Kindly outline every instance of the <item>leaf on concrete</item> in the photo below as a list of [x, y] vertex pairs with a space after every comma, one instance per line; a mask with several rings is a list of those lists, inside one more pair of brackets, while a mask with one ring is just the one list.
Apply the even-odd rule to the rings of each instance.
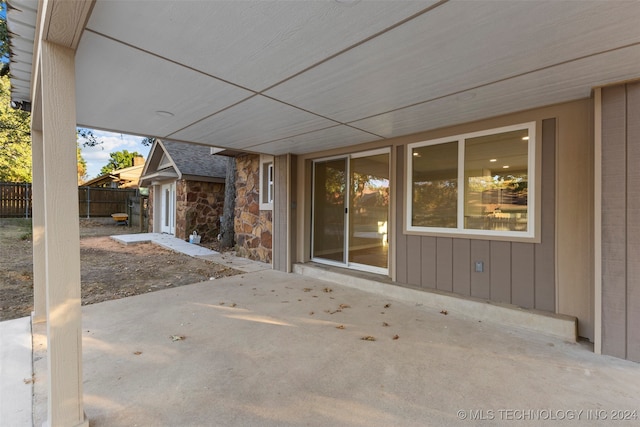
[[388, 308], [392, 305], [389, 303], [388, 303], [384, 305], [384, 308]]
[[394, 335], [393, 338], [393, 340], [398, 340], [399, 339], [399, 335]]
[[331, 288], [327, 287], [323, 289], [323, 292], [328, 293], [332, 292], [333, 290]]
[[136, 351], [132, 354], [137, 355], [141, 355], [142, 353], [142, 351]]
[[362, 340], [369, 341], [376, 341], [376, 338], [372, 336], [364, 336], [360, 339]]
[[304, 293], [305, 292], [309, 292], [313, 290], [310, 288], [303, 288]]
[[310, 315], [314, 315], [314, 311], [312, 311], [308, 314]]
[[171, 335], [170, 337], [173, 342], [178, 341], [185, 340], [186, 338], [185, 336], [177, 335]]
[[230, 303], [230, 307], [235, 307], [238, 305], [236, 303], [232, 303], [231, 305]]
[[447, 315], [448, 313], [448, 311], [447, 310], [443, 310], [439, 312], [441, 313], [439, 314]]
[[340, 304], [339, 307], [340, 309], [351, 308], [351, 306], [347, 304]]
[[390, 325], [386, 322], [382, 322], [382, 326], [385, 327], [389, 327]]
[[335, 327], [338, 329], [345, 329], [345, 326], [344, 325], [340, 325]]

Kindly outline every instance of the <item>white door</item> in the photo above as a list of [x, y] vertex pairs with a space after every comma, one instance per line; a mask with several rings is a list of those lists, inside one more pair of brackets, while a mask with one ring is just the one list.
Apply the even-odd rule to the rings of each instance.
[[161, 233], [175, 234], [175, 228], [176, 196], [176, 183], [174, 182], [169, 184], [163, 184], [161, 187], [161, 201], [162, 199], [161, 208]]

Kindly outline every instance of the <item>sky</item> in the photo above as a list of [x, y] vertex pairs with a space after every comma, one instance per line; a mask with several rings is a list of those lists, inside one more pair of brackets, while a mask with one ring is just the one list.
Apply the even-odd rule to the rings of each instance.
[[93, 132], [97, 139], [103, 143], [93, 147], [84, 147], [82, 138], [79, 139], [82, 155], [87, 164], [87, 179], [92, 179], [99, 175], [102, 167], [108, 164], [110, 158], [109, 154], [113, 152], [126, 150], [130, 152], [137, 152], [147, 159], [151, 146], [143, 146], [141, 143], [143, 137], [94, 130]]

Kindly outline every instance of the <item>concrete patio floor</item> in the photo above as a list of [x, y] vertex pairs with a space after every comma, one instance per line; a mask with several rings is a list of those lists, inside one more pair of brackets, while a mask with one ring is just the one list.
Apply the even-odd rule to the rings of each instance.
[[[304, 276], [264, 270], [83, 307], [83, 362], [85, 410], [92, 426], [414, 426], [518, 424], [602, 425], [619, 414], [637, 418], [640, 408], [640, 364], [593, 354], [589, 344], [578, 344], [524, 330], [409, 303]], [[46, 366], [44, 325], [34, 325], [35, 394], [34, 425], [41, 425], [46, 417]], [[361, 339], [374, 336], [375, 341]]]

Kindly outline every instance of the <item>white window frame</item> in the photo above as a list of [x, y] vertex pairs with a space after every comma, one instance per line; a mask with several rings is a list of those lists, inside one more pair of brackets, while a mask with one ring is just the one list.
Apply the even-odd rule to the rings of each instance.
[[273, 210], [273, 204], [275, 188], [274, 176], [275, 172], [274, 165], [274, 156], [266, 155], [260, 155], [259, 182], [260, 210]]
[[[405, 233], [410, 234], [449, 236], [518, 241], [537, 241], [537, 225], [540, 213], [537, 207], [537, 201], [540, 196], [537, 190], [539, 165], [537, 159], [538, 148], [541, 144], [536, 139], [536, 122], [527, 122], [520, 124], [491, 129], [408, 144], [406, 155], [405, 194]], [[465, 161], [465, 140], [472, 138], [514, 131], [528, 129], [529, 140], [528, 144], [527, 175], [528, 188], [527, 209], [527, 231], [507, 231], [468, 229], [464, 227], [464, 213], [465, 193], [464, 189]], [[413, 149], [426, 146], [458, 141], [458, 165], [457, 224], [456, 228], [412, 226], [413, 198], [413, 185], [412, 181], [413, 171]]]

